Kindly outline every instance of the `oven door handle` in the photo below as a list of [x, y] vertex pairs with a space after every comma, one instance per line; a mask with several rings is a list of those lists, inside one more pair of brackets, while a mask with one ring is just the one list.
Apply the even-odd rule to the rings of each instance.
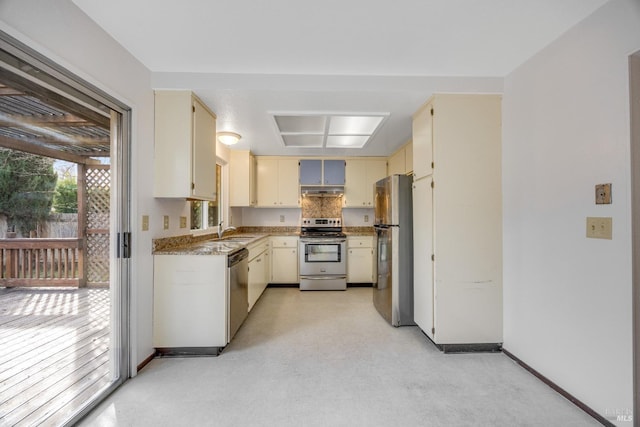
[[301, 238], [300, 241], [302, 243], [325, 244], [336, 244], [346, 242], [346, 238]]
[[301, 279], [312, 280], [321, 280], [342, 279], [346, 279], [346, 275], [332, 275], [320, 276], [316, 275], [310, 276], [301, 275], [300, 277]]

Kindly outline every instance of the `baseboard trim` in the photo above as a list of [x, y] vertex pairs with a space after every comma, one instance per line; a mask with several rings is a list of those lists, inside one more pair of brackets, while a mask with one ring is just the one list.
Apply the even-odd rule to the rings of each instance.
[[140, 372], [148, 363], [155, 358], [155, 353], [153, 353], [150, 355], [139, 364], [137, 365], [136, 372]]
[[615, 427], [615, 425], [581, 401], [536, 370], [504, 348], [501, 349], [503, 353], [540, 380], [547, 385], [592, 417], [605, 426], [610, 427]]

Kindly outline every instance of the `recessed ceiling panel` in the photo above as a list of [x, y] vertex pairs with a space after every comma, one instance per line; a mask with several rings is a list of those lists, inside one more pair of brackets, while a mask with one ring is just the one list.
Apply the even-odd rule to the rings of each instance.
[[362, 148], [366, 144], [370, 137], [370, 135], [343, 135], [339, 136], [327, 136], [326, 147], [329, 148]]
[[332, 116], [330, 122], [328, 135], [370, 135], [374, 133], [378, 126], [383, 120], [383, 116]]
[[298, 116], [292, 115], [287, 116], [283, 115], [276, 115], [274, 118], [281, 133], [307, 133], [323, 134], [325, 130], [325, 124], [326, 118], [323, 116], [308, 116], [302, 115]]
[[353, 114], [337, 113], [318, 113], [302, 112], [298, 114], [294, 113], [279, 114], [272, 113], [279, 134], [285, 147], [298, 148], [362, 148], [388, 117], [388, 113]]
[[282, 137], [285, 147], [310, 148], [321, 148], [323, 145], [324, 135], [282, 135]]

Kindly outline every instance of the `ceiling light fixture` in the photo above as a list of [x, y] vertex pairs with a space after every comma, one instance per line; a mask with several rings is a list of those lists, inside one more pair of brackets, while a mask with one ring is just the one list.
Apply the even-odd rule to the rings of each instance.
[[228, 131], [217, 132], [217, 140], [222, 143], [226, 145], [233, 145], [237, 143], [238, 143], [241, 138], [241, 135], [237, 133]]

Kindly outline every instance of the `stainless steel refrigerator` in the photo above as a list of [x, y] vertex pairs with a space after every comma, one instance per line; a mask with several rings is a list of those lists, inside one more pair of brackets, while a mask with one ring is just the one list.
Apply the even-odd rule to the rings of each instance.
[[413, 314], [413, 241], [412, 177], [403, 175], [392, 175], [377, 182], [375, 186], [375, 220], [374, 225], [377, 237], [377, 281], [373, 288], [373, 299], [374, 305], [380, 314], [393, 326], [414, 325]]

